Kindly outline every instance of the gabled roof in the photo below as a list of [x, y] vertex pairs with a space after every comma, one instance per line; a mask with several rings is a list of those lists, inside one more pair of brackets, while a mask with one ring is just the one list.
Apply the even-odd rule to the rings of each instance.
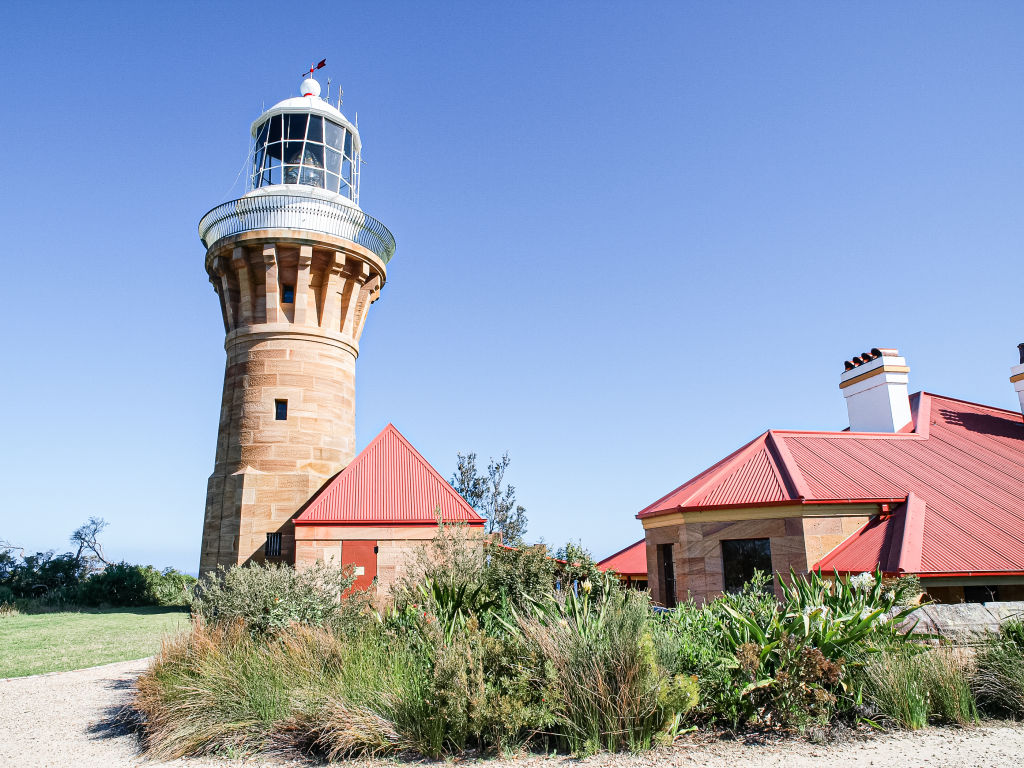
[[390, 422], [344, 470], [332, 478], [307, 504], [294, 520], [295, 524], [343, 525], [435, 525], [439, 518], [446, 523], [466, 523], [472, 526], [482, 526], [485, 522], [419, 453]]
[[[903, 507], [884, 519], [874, 519], [819, 563], [823, 569], [866, 570], [902, 562], [904, 572], [935, 575], [949, 573], [1018, 573], [1024, 571], [1024, 421], [1020, 413], [920, 392], [911, 398], [914, 420], [909, 429], [899, 433], [768, 431], [638, 513], [640, 519], [681, 511], [794, 504], [872, 502], [904, 505], [915, 499], [909, 523]], [[920, 549], [919, 563], [900, 559], [904, 547]], [[916, 544], [904, 539], [917, 536]]]
[[647, 576], [646, 539], [641, 540], [625, 548], [597, 563], [597, 568], [602, 571], [612, 570], [624, 576]]

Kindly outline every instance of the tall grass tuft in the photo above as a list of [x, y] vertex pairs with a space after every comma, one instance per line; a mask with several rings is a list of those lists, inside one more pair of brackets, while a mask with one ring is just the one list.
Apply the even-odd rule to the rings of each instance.
[[890, 646], [881, 652], [868, 654], [860, 670], [864, 699], [887, 721], [901, 727], [918, 730], [933, 722], [966, 726], [978, 722], [978, 713], [970, 685], [970, 665], [966, 654], [962, 649], [946, 647], [928, 648], [910, 644]]
[[1024, 718], [1024, 622], [1014, 621], [1004, 624], [999, 634], [988, 639], [978, 650], [972, 685], [979, 704], [986, 713], [995, 716]]
[[603, 749], [610, 751], [637, 751], [648, 748], [660, 737], [668, 734], [680, 715], [696, 705], [696, 684], [689, 676], [670, 676], [659, 666], [650, 627], [649, 599], [644, 593], [609, 589], [602, 590], [599, 605], [592, 605], [586, 593], [580, 597], [571, 592], [556, 604], [556, 610], [520, 622], [525, 635], [538, 649], [552, 671], [547, 681], [558, 728], [572, 753], [585, 756]]
[[146, 748], [154, 759], [170, 759], [190, 755], [233, 753], [247, 755], [268, 751], [297, 750], [331, 758], [419, 749], [423, 745], [424, 665], [404, 644], [386, 644], [378, 637], [339, 637], [328, 628], [294, 625], [272, 637], [255, 636], [240, 622], [210, 625], [197, 618], [191, 632], [166, 643], [153, 666], [137, 680], [134, 706], [144, 716]]

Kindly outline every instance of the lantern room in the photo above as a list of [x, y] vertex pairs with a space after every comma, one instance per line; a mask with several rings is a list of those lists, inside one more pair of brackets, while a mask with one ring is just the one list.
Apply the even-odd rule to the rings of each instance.
[[253, 123], [251, 132], [255, 142], [250, 184], [253, 190], [280, 185], [297, 185], [322, 189], [340, 195], [358, 205], [360, 152], [361, 145], [357, 129], [341, 112], [320, 97], [320, 86], [314, 78], [307, 78], [301, 85], [302, 96], [284, 100], [268, 110]]

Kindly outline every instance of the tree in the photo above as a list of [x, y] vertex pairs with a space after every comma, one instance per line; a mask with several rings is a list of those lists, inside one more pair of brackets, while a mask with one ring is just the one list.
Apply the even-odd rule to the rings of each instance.
[[[102, 546], [98, 539], [99, 535], [109, 525], [103, 518], [90, 517], [88, 522], [76, 529], [69, 540], [78, 547], [75, 557], [78, 562], [95, 566], [95, 560], [106, 566], [111, 564], [105, 557]], [[85, 557], [85, 563], [83, 563], [83, 556], [86, 552], [91, 553]]]
[[485, 531], [489, 533], [500, 532], [506, 544], [515, 546], [521, 543], [527, 527], [526, 508], [516, 503], [515, 487], [510, 484], [504, 487], [504, 475], [510, 463], [510, 458], [507, 452], [498, 460], [492, 459], [488, 465], [486, 475], [478, 474], [475, 453], [458, 454], [458, 467], [450, 481], [453, 488], [486, 520]]

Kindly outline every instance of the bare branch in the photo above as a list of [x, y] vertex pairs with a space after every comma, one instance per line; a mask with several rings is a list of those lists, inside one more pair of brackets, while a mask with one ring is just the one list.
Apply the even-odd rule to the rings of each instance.
[[78, 551], [75, 558], [81, 562], [83, 553], [87, 551], [91, 553], [90, 558], [97, 560], [105, 565], [110, 565], [104, 554], [102, 546], [98, 539], [99, 535], [109, 524], [101, 518], [90, 517], [87, 523], [75, 530], [70, 539], [71, 543], [78, 546]]

